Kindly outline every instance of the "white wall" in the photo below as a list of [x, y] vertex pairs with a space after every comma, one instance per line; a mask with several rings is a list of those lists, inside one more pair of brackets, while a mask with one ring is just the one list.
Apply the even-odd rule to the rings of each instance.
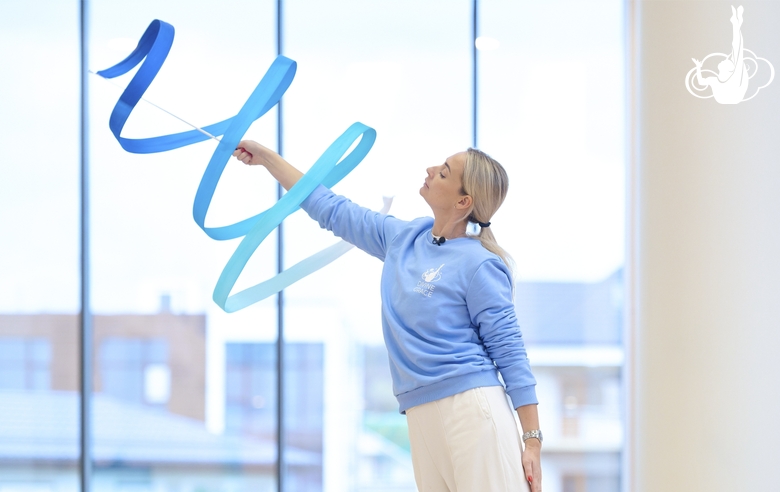
[[[629, 27], [633, 26], [629, 63], [634, 69], [630, 87], [634, 141], [629, 175], [629, 236], [630, 316], [628, 346], [629, 398], [628, 491], [742, 491], [777, 490], [776, 466], [780, 451], [780, 355], [780, 141], [780, 81], [776, 80], [753, 99], [734, 105], [721, 105], [713, 99], [697, 99], [685, 89], [685, 75], [694, 65], [691, 58], [701, 59], [711, 52], [731, 52], [731, 3], [719, 1], [630, 1]], [[780, 14], [780, 2], [744, 1], [744, 46], [780, 68], [780, 44], [776, 35]]]

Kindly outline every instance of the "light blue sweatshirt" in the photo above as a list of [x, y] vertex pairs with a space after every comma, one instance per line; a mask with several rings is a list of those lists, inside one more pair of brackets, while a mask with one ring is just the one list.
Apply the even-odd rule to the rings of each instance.
[[497, 369], [501, 374], [514, 407], [538, 403], [535, 391], [536, 382], [531, 372], [515, 312], [509, 271], [500, 258], [483, 247], [477, 239], [464, 237], [446, 240], [442, 245], [433, 244], [432, 231], [433, 219], [428, 217], [405, 221], [361, 207], [320, 185], [300, 206], [324, 228], [384, 262], [381, 278], [382, 326], [389, 357], [393, 388], [403, 414], [408, 408], [456, 394], [476, 387], [501, 385]]

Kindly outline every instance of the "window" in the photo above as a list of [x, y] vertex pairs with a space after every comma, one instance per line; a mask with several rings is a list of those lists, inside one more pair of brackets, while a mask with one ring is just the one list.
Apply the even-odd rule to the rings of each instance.
[[276, 406], [275, 343], [228, 343], [226, 347], [226, 409], [225, 428], [227, 432], [238, 434], [244, 433], [274, 439], [276, 434], [276, 425], [275, 410]]
[[49, 340], [40, 338], [0, 337], [0, 390], [49, 390], [51, 385], [50, 365], [51, 361], [51, 346]]
[[[109, 115], [134, 72], [108, 82], [95, 75], [89, 78], [90, 98], [91, 288], [95, 325], [95, 397], [94, 420], [95, 479], [104, 489], [151, 490], [242, 490], [271, 491], [275, 486], [275, 436], [262, 436], [242, 430], [236, 435], [226, 431], [230, 414], [226, 406], [225, 348], [229, 341], [251, 339], [273, 344], [277, 325], [274, 297], [230, 316], [211, 301], [217, 278], [237, 246], [237, 241], [215, 241], [204, 234], [192, 220], [193, 199], [204, 170], [217, 144], [213, 140], [158, 154], [132, 154], [123, 150], [108, 130]], [[236, 115], [275, 57], [276, 19], [275, 0], [167, 2], [143, 0], [131, 4], [102, 0], [90, 0], [90, 68], [94, 71], [109, 67], [128, 56], [153, 18], [172, 24], [176, 33], [169, 57], [143, 98], [195, 125], [203, 127]], [[270, 207], [276, 200], [276, 184], [256, 168], [234, 164], [226, 167], [205, 224], [210, 227], [237, 222]], [[142, 100], [131, 115], [122, 135], [132, 138], [153, 137], [192, 129], [186, 124]], [[274, 275], [277, 238], [273, 235], [256, 252], [237, 288], [243, 288]], [[246, 136], [263, 142], [276, 141], [275, 109], [252, 126]], [[251, 19], [251, 27], [237, 28], [236, 19]], [[270, 405], [271, 420], [276, 408]]]
[[[283, 54], [298, 62], [297, 77], [282, 102], [283, 156], [303, 171], [354, 121], [376, 128], [379, 138], [363, 163], [333, 190], [368, 208], [380, 209], [383, 196], [394, 196], [391, 213], [406, 220], [431, 213], [417, 193], [427, 167], [472, 144], [472, 117], [476, 117], [477, 146], [502, 162], [510, 175], [511, 193], [490, 227], [518, 263], [517, 312], [537, 380], [545, 439], [545, 481], [550, 487], [573, 492], [617, 490], [623, 439], [621, 409], [623, 285], [623, 4], [617, 0], [526, 2], [503, 0], [400, 0], [392, 2], [282, 0], [282, 25], [278, 25], [275, 0], [192, 1], [186, 4], [141, 0], [132, 3], [90, 0], [89, 70], [104, 69], [128, 55], [152, 18], [174, 24], [177, 36], [168, 60], [144, 98], [201, 127], [236, 113], [275, 57], [277, 29], [281, 30]], [[276, 490], [277, 436], [276, 322], [283, 319], [285, 489], [318, 491], [415, 490], [405, 418], [397, 412], [381, 330], [379, 287], [380, 262], [356, 250], [285, 290], [281, 313], [274, 297], [228, 316], [210, 299], [216, 280], [239, 241], [211, 241], [191, 221], [193, 195], [216, 142], [208, 141], [171, 152], [141, 155], [124, 152], [107, 129], [110, 112], [132, 73], [109, 82], [93, 75], [89, 78], [90, 248], [88, 287], [94, 323], [94, 477], [100, 488], [135, 490]], [[79, 243], [79, 2], [44, 0], [0, 7], [0, 52], [8, 70], [0, 82], [1, 130], [0, 226], [11, 232], [0, 247], [0, 442], [32, 442], [28, 453], [0, 445], [0, 489], [77, 488], [78, 383]], [[206, 221], [208, 226], [235, 223], [275, 204], [277, 184], [261, 167], [228, 165]], [[337, 241], [300, 211], [285, 221], [281, 250], [286, 268]], [[141, 100], [123, 135], [141, 139], [190, 129], [185, 124]], [[235, 288], [242, 289], [276, 274], [277, 233], [260, 245]], [[251, 126], [246, 136], [273, 148], [278, 140], [276, 108]], [[472, 7], [478, 6], [477, 113], [472, 105]], [[34, 157], [22, 142], [41, 134], [58, 153], [55, 160]], [[236, 29], [236, 11], [252, 26]]]
[[155, 339], [111, 338], [104, 339], [99, 350], [100, 366], [98, 372], [102, 380], [102, 392], [131, 403], [167, 404], [170, 396], [170, 370], [168, 364], [168, 345], [165, 340]]
[[[379, 211], [383, 195], [394, 197], [390, 213], [407, 221], [431, 213], [418, 191], [424, 179], [426, 168], [469, 146], [471, 139], [471, 3], [467, 1], [423, 1], [365, 2], [358, 0], [341, 0], [322, 3], [297, 0], [284, 2], [285, 54], [299, 62], [299, 72], [284, 102], [284, 157], [305, 172], [333, 140], [357, 120], [378, 130], [376, 143], [364, 161], [333, 190], [359, 204]], [[396, 491], [416, 491], [408, 446], [405, 442], [405, 417], [400, 415], [390, 386], [372, 378], [379, 373], [389, 377], [388, 365], [363, 359], [384, 352], [379, 297], [380, 261], [356, 249], [285, 291], [285, 333], [289, 343], [301, 341], [322, 343], [324, 356], [323, 434], [323, 490], [331, 491], [388, 489]], [[304, 213], [297, 213], [286, 221], [284, 257], [287, 267], [337, 241]], [[306, 394], [314, 389], [311, 384], [294, 384], [289, 391]], [[291, 422], [287, 430], [290, 441], [296, 427]]]
[[77, 346], [79, 299], [79, 45], [78, 5], [76, 1], [42, 0], [38, 2], [0, 2], [0, 59], [4, 65], [0, 84], [0, 225], [3, 231], [0, 241], [0, 491], [43, 492], [78, 488], [78, 355]]
[[478, 145], [506, 166], [510, 181], [510, 191], [492, 226], [498, 240], [517, 261], [516, 308], [538, 387], [540, 424], [544, 432], [543, 461], [545, 486], [574, 492], [618, 490], [623, 437], [621, 398], [623, 306], [624, 194], [624, 40], [623, 3], [618, 0], [521, 2], [505, 0], [483, 0], [479, 5], [478, 84]]
[[[285, 387], [286, 401], [285, 413], [286, 443], [292, 461], [288, 464], [291, 483], [295, 484], [293, 490], [322, 490], [323, 396], [323, 347], [321, 343], [306, 343], [290, 342], [285, 345], [286, 367]], [[274, 411], [276, 407], [275, 343], [228, 343], [226, 349], [226, 432], [239, 435], [253, 435], [261, 438], [274, 439], [276, 435], [276, 421]]]

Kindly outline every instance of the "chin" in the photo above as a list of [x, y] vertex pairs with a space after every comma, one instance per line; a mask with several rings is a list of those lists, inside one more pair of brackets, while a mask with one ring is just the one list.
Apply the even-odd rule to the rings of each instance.
[[420, 193], [420, 196], [423, 197], [423, 201], [424, 200], [426, 205], [431, 206], [431, 202], [428, 201], [428, 197]]

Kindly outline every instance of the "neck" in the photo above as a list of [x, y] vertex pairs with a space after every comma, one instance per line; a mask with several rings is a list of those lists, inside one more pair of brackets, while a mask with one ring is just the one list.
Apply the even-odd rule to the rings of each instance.
[[440, 220], [439, 218], [435, 218], [432, 230], [432, 235], [439, 237], [444, 237], [447, 239], [451, 239], [459, 237], [466, 236], [467, 224], [465, 220], [457, 221]]

